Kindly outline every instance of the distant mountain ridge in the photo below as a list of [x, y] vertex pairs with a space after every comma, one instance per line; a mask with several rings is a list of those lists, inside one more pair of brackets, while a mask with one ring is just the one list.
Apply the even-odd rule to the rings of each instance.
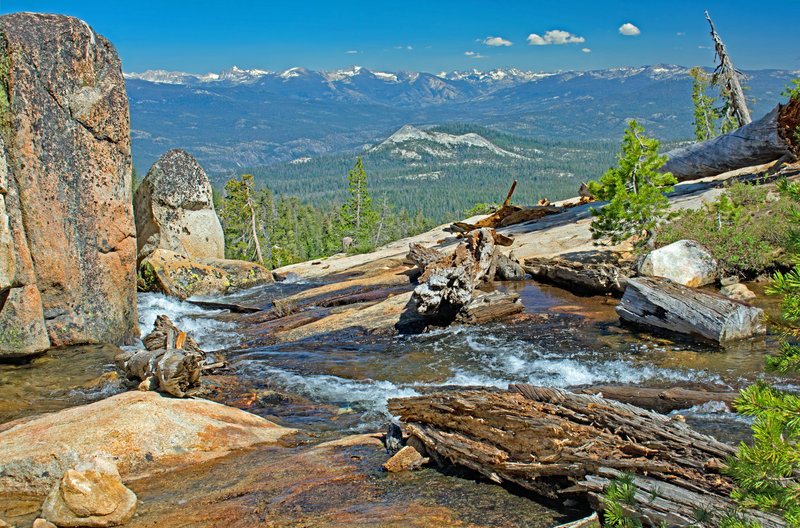
[[[692, 135], [689, 69], [678, 65], [658, 65], [588, 71], [534, 72], [510, 68], [442, 73], [374, 71], [358, 66], [332, 71], [314, 71], [298, 67], [282, 71], [233, 68], [217, 73], [197, 74], [156, 70], [125, 74], [131, 112], [134, 162], [143, 170], [169, 148], [180, 147], [189, 150], [210, 171], [266, 164], [333, 153], [358, 152], [407, 124], [426, 127], [449, 122], [475, 123], [516, 134], [555, 139], [619, 139], [628, 119], [636, 117], [649, 133], [666, 140]], [[761, 70], [748, 72], [754, 115], [764, 114], [779, 101], [782, 87], [800, 72], [788, 70]]]

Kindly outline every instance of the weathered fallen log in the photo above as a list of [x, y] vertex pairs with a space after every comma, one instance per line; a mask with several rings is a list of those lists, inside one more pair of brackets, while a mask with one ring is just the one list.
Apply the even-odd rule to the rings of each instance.
[[694, 406], [714, 401], [723, 402], [733, 412], [732, 402], [739, 396], [739, 392], [710, 392], [686, 389], [678, 387], [663, 389], [628, 386], [594, 386], [575, 390], [575, 393], [600, 395], [604, 398], [630, 404], [661, 413], [690, 408]]
[[[641, 519], [647, 524], [656, 525], [662, 521], [687, 525], [693, 522], [692, 513], [696, 508], [713, 506], [721, 511], [734, 506], [729, 494], [734, 484], [719, 472], [723, 459], [736, 453], [734, 448], [695, 431], [681, 421], [625, 404], [590, 395], [581, 395], [558, 389], [513, 384], [506, 393], [483, 391], [444, 392], [408, 398], [389, 400], [388, 409], [405, 423], [406, 431], [424, 446], [427, 455], [441, 463], [451, 463], [468, 467], [499, 483], [511, 482], [553, 499], [561, 498], [566, 493], [596, 493], [595, 483], [612, 471], [626, 471], [642, 475], [667, 492], [658, 494], [651, 517]], [[780, 520], [769, 515], [753, 513], [766, 526], [781, 526]], [[646, 491], [636, 495], [647, 501]]]
[[475, 296], [459, 310], [455, 317], [455, 321], [463, 324], [471, 324], [473, 325], [482, 324], [491, 320], [521, 312], [524, 308], [519, 299], [519, 294], [515, 292], [501, 291], [494, 291], [489, 293], [481, 292]]
[[766, 333], [766, 328], [763, 321], [763, 311], [745, 303], [729, 299], [724, 296], [677, 284], [667, 279], [651, 277], [641, 277], [628, 280], [628, 284], [621, 301], [615, 310], [622, 320], [640, 325], [651, 326], [696, 337], [720, 344], [735, 340]]
[[632, 261], [624, 259], [617, 253], [605, 252], [598, 252], [594, 256], [587, 258], [585, 254], [572, 258], [567, 255], [551, 258], [545, 258], [537, 257], [526, 259], [523, 267], [524, 271], [530, 274], [536, 279], [552, 283], [579, 294], [611, 293], [619, 296], [624, 293], [629, 277], [635, 274]]
[[437, 261], [429, 262], [419, 279], [420, 284], [414, 289], [414, 298], [419, 314], [441, 314], [447, 312], [454, 314], [472, 299], [472, 294], [476, 287], [485, 276], [492, 263], [494, 248], [493, 229], [484, 228], [471, 233], [465, 242], [460, 243], [452, 253], [443, 256]]
[[205, 358], [205, 353], [194, 340], [178, 329], [166, 315], [159, 315], [156, 320], [153, 331], [143, 339], [146, 349], [122, 353], [115, 358], [116, 363], [125, 371], [128, 377], [142, 380], [138, 390], [155, 390], [183, 398], [189, 389], [199, 386], [203, 369], [200, 364]]
[[680, 181], [687, 181], [715, 175], [725, 172], [776, 160], [789, 153], [798, 154], [800, 146], [794, 134], [800, 122], [800, 100], [792, 99], [785, 105], [779, 105], [763, 117], [729, 133], [720, 135], [708, 140], [670, 151], [666, 153], [668, 160], [659, 170], [663, 173], [670, 172]]

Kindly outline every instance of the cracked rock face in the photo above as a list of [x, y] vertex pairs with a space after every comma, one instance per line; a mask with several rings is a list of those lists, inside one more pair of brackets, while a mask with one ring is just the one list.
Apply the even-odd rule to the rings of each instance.
[[119, 59], [113, 46], [82, 21], [68, 16], [27, 13], [0, 16], [0, 357], [23, 356], [54, 346], [88, 343], [126, 344], [138, 335], [135, 290], [136, 240], [130, 196], [130, 141], [128, 103]]
[[135, 193], [134, 202], [138, 247], [138, 260], [142, 261], [159, 248], [193, 259], [212, 258], [224, 259], [224, 234], [213, 204], [212, 189], [206, 174], [195, 158], [185, 151], [178, 149], [172, 149], [163, 155], [152, 166]]

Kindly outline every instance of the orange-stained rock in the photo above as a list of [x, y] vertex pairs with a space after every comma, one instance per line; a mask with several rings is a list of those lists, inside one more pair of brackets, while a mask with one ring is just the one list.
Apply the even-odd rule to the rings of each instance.
[[[120, 62], [114, 47], [82, 21], [72, 17], [30, 13], [15, 13], [0, 17], [0, 159], [0, 326], [0, 357], [30, 354], [52, 346], [88, 343], [126, 344], [138, 336], [135, 290], [135, 234], [131, 204], [129, 111]], [[4, 302], [6, 295], [14, 302]]]
[[201, 399], [177, 399], [163, 397], [153, 392], [130, 391], [93, 403], [33, 418], [17, 420], [0, 426], [0, 468], [0, 493], [23, 493], [46, 494], [66, 470], [88, 457], [103, 455], [115, 461], [125, 482], [155, 473], [194, 464], [228, 454], [232, 450], [266, 442], [273, 442], [295, 430], [281, 427], [250, 413]]
[[236, 289], [247, 288], [274, 281], [271, 271], [260, 265], [246, 261], [210, 258], [200, 259], [193, 259], [165, 249], [157, 249], [140, 263], [140, 274], [143, 282], [141, 289], [159, 292], [182, 299], [195, 295], [220, 295]]

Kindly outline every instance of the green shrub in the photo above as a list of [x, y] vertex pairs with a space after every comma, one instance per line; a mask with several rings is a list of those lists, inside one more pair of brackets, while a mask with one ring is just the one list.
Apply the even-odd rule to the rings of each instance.
[[683, 211], [677, 219], [661, 226], [656, 236], [656, 247], [661, 247], [682, 239], [696, 240], [705, 246], [717, 260], [721, 273], [743, 276], [756, 275], [773, 268], [789, 244], [789, 229], [791, 221], [791, 203], [785, 198], [774, 200], [769, 198], [767, 189], [763, 187], [738, 183], [728, 187], [718, 200], [700, 209]]
[[[735, 478], [739, 487], [731, 495], [743, 506], [781, 514], [791, 528], [800, 528], [800, 397], [795, 393], [784, 391], [768, 385], [763, 379], [742, 391], [735, 404], [738, 413], [754, 417], [752, 443], [742, 443], [736, 456], [727, 460], [727, 473]], [[768, 293], [783, 295], [782, 308], [784, 338], [776, 354], [766, 358], [766, 370], [786, 375], [800, 373], [800, 347], [797, 342], [800, 328], [800, 255], [797, 251], [800, 246], [800, 231], [797, 227], [800, 220], [800, 212], [794, 211], [792, 222], [787, 230], [790, 237], [787, 245], [792, 253], [794, 268], [786, 273], [776, 273]], [[784, 181], [778, 184], [781, 195], [794, 202], [800, 202], [800, 183], [788, 184]]]
[[464, 210], [465, 219], [477, 215], [484, 215], [491, 214], [498, 210], [501, 207], [495, 203], [476, 203], [472, 208]]
[[667, 157], [658, 155], [659, 141], [645, 136], [643, 128], [633, 119], [625, 131], [616, 168], [611, 168], [597, 181], [588, 182], [590, 192], [599, 200], [609, 202], [600, 208], [589, 208], [594, 217], [591, 227], [593, 240], [609, 240], [612, 245], [633, 237], [640, 246], [652, 235], [653, 231], [669, 214], [669, 202], [664, 193], [670, 192], [677, 181], [671, 173], [662, 174], [657, 171], [665, 162]]

